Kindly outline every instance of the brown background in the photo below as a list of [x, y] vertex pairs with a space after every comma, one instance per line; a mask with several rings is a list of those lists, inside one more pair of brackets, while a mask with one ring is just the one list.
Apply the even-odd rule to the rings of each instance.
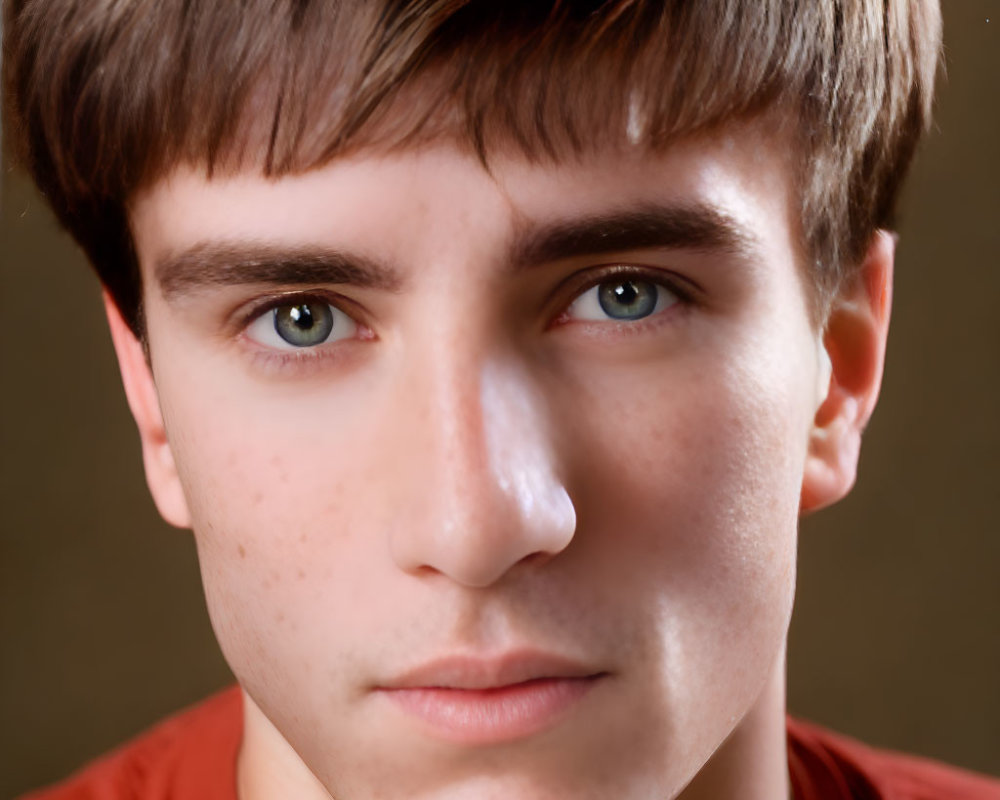
[[[791, 710], [877, 744], [915, 751], [1000, 776], [1000, 526], [996, 523], [1000, 466], [1000, 312], [1000, 4], [994, 0], [945, 0], [947, 76], [941, 87], [936, 130], [920, 154], [903, 206], [894, 321], [881, 406], [867, 435], [859, 486], [844, 503], [803, 523], [799, 598], [789, 649]], [[71, 242], [55, 229], [46, 208], [21, 177], [4, 170], [0, 238], [0, 459], [0, 798], [54, 780], [173, 709], [191, 702], [231, 680], [206, 619], [192, 540], [160, 522], [145, 491], [137, 440], [121, 391], [100, 309], [98, 288]]]

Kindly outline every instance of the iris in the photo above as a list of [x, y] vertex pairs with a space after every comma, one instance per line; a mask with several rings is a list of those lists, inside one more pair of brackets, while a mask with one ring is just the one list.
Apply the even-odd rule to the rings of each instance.
[[657, 301], [657, 286], [651, 282], [636, 280], [624, 280], [600, 284], [598, 288], [598, 299], [601, 309], [613, 319], [626, 320], [635, 320], [648, 316], [654, 311]]
[[282, 306], [274, 309], [274, 329], [285, 342], [296, 347], [308, 347], [320, 344], [328, 338], [334, 326], [333, 314], [329, 304], [311, 302]]

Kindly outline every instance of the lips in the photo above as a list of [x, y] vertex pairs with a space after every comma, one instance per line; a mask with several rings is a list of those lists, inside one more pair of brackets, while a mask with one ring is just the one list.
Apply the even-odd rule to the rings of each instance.
[[379, 687], [377, 692], [386, 698], [424, 733], [433, 737], [464, 744], [491, 744], [527, 737], [552, 727], [569, 714], [607, 674], [561, 657], [533, 652], [521, 652], [488, 659], [469, 657], [449, 657], [424, 664]]

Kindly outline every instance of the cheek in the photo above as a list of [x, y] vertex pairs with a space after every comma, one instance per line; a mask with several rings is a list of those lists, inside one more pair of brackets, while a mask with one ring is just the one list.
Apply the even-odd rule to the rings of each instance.
[[794, 543], [799, 488], [805, 456], [807, 426], [801, 407], [800, 380], [742, 367], [738, 365], [651, 367], [574, 386], [573, 416], [565, 437], [581, 531], [586, 531], [590, 518], [600, 530], [612, 525], [619, 532], [617, 537], [600, 537], [605, 544], [622, 544], [625, 537], [648, 537], [647, 547], [615, 548], [622, 552], [663, 555], [653, 562], [677, 564], [677, 577], [693, 589], [700, 584], [684, 578], [693, 566], [744, 569], [770, 564], [777, 552]]
[[707, 703], [736, 710], [755, 694], [781, 650], [792, 606], [799, 489], [805, 452], [807, 426], [802, 407], [805, 370], [794, 353], [786, 362], [762, 363], [748, 346], [730, 349], [730, 358], [687, 358], [593, 381], [576, 387], [576, 412], [565, 440], [571, 444], [572, 481], [579, 521], [577, 545], [587, 553], [580, 559], [594, 566], [593, 584], [608, 587], [607, 602], [623, 607], [622, 591], [631, 594], [626, 604], [648, 618], [642, 628], [661, 632], [659, 659], [666, 694], [702, 697]]
[[356, 460], [361, 432], [333, 422], [337, 416], [300, 407], [293, 413], [281, 413], [288, 404], [268, 399], [237, 401], [240, 392], [212, 395], [211, 383], [205, 382], [203, 392], [173, 396], [164, 409], [173, 449], [190, 508], [209, 611], [221, 646], [238, 677], [247, 685], [281, 685], [287, 682], [280, 660], [293, 662], [301, 680], [312, 670], [328, 670], [333, 665], [316, 663], [326, 656], [316, 642], [350, 641], [365, 631], [347, 598], [361, 597], [385, 567], [371, 543], [364, 510], [371, 505], [364, 493], [371, 483], [359, 476]]

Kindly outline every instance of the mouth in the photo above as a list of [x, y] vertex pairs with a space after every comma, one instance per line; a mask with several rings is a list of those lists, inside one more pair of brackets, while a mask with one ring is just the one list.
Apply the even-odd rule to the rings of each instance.
[[395, 708], [432, 737], [463, 744], [494, 744], [528, 737], [553, 727], [569, 714], [595, 686], [609, 674], [562, 658], [538, 653], [514, 653], [497, 658], [450, 657], [425, 664], [378, 688], [376, 692], [389, 700]]

